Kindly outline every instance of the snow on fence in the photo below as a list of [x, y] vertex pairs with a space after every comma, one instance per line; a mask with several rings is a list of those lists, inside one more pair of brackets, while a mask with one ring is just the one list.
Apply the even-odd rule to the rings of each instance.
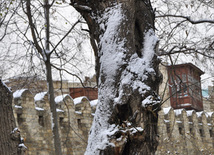
[[[32, 94], [28, 89], [19, 90], [15, 92], [14, 91], [13, 109], [16, 120], [18, 126], [21, 131], [23, 139], [25, 139], [25, 144], [28, 148], [28, 154], [50, 154], [54, 153], [53, 146], [52, 132], [51, 125], [51, 114], [48, 99], [48, 94], [45, 92], [39, 93], [34, 96]], [[85, 150], [87, 142], [88, 134], [92, 123], [93, 117], [92, 109], [90, 105], [90, 101], [86, 97], [82, 97], [78, 99], [78, 104], [74, 103], [75, 99], [73, 99], [69, 94], [64, 94], [55, 98], [59, 122], [58, 120], [61, 139], [63, 150], [63, 154], [76, 154], [82, 155]]]
[[157, 154], [177, 154], [175, 153], [182, 154], [210, 154], [214, 152], [213, 146], [214, 144], [213, 126], [214, 124], [214, 112], [197, 112], [193, 110], [189, 110], [181, 109], [174, 110], [170, 107], [168, 108], [164, 108], [159, 114], [158, 130], [159, 132], [159, 144]]
[[[193, 110], [188, 110], [180, 109], [174, 110], [170, 108], [164, 108], [159, 112], [158, 131], [159, 146], [156, 154], [177, 154], [175, 153], [184, 154], [212, 154], [214, 151], [213, 147], [214, 145], [214, 136], [213, 132], [214, 128], [214, 112], [197, 112]], [[23, 90], [16, 93], [13, 105], [14, 113], [19, 129], [20, 129], [29, 153], [50, 154], [53, 150], [53, 143], [51, 127], [51, 117], [47, 93], [40, 93], [35, 96], [33, 96], [31, 92], [27, 90]], [[62, 140], [63, 154], [74, 154], [83, 155], [87, 144], [88, 135], [92, 122], [97, 103], [97, 99], [91, 102], [85, 97], [80, 97], [73, 100], [68, 93], [55, 98], [59, 120], [60, 135]]]

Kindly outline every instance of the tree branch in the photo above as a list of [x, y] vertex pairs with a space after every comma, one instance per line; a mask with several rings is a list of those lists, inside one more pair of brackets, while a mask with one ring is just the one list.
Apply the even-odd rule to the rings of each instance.
[[36, 48], [40, 54], [44, 57], [43, 52], [42, 54], [42, 49], [39, 44], [37, 40], [37, 39], [35, 32], [35, 28], [36, 30], [34, 23], [33, 25], [31, 10], [30, 4], [31, 6], [30, 0], [27, 0], [26, 3], [27, 13], [26, 11], [29, 22], [30, 27], [33, 40]]
[[192, 20], [189, 16], [175, 15], [169, 14], [165, 14], [167, 15], [162, 15], [156, 16], [156, 18], [169, 17], [183, 18], [184, 19], [187, 21], [188, 21], [193, 24], [194, 24], [209, 23], [214, 24], [214, 20], [205, 20], [207, 19], [201, 20]]
[[59, 45], [68, 35], [80, 21], [78, 21], [80, 20], [76, 21], [69, 31], [64, 35], [61, 39], [51, 51], [50, 54], [52, 54], [54, 50], [55, 52], [56, 49]]

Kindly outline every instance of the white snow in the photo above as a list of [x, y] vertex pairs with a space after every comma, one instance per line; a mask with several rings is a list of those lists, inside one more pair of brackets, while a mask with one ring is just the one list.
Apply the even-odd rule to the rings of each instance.
[[197, 116], [197, 117], [201, 117], [204, 112], [202, 111], [200, 112], [196, 112]]
[[10, 88], [1, 80], [1, 83], [7, 88], [9, 92], [12, 92]]
[[19, 129], [17, 127], [13, 129], [14, 130], [10, 132], [12, 133], [19, 132]]
[[22, 90], [18, 90], [13, 93], [13, 98], [20, 98], [21, 97], [23, 92], [28, 89], [20, 89]]
[[54, 118], [53, 120], [53, 115], [51, 111], [51, 127], [52, 131], [55, 125], [54, 121], [53, 123]]
[[59, 112], [63, 113], [64, 111], [65, 110], [59, 109], [57, 107], [56, 111]]
[[93, 107], [97, 106], [98, 100], [97, 98], [96, 100], [94, 100], [90, 101], [91, 108], [92, 107]]
[[209, 117], [213, 117], [212, 116], [214, 112], [206, 112], [205, 114], [209, 116]]
[[178, 109], [174, 110], [176, 116], [181, 115], [181, 114], [184, 109]]
[[14, 105], [14, 107], [18, 109], [22, 109], [22, 106]]
[[170, 121], [171, 120], [166, 120], [164, 119], [165, 124], [166, 123], [169, 123]]
[[71, 98], [72, 97], [68, 94], [63, 94], [65, 95], [62, 95], [55, 97], [55, 103], [57, 104], [61, 102], [68, 96]]
[[187, 110], [186, 112], [188, 117], [191, 116], [192, 116], [192, 115], [194, 111], [195, 110]]
[[80, 104], [84, 98], [88, 100], [89, 99], [85, 96], [80, 96], [82, 97], [78, 97], [73, 100], [74, 101], [74, 105]]
[[126, 50], [124, 47], [125, 39], [119, 41], [117, 36], [119, 31], [119, 27], [122, 21], [126, 19], [123, 17], [122, 12], [121, 5], [117, 5], [104, 10], [103, 16], [96, 20], [100, 23], [102, 23], [100, 29], [103, 29], [104, 33], [100, 38], [101, 41], [98, 44], [100, 49], [99, 53], [101, 65], [100, 63], [100, 71], [101, 76], [99, 77], [105, 76], [105, 81], [101, 81], [101, 77], [98, 84], [100, 88], [98, 94], [99, 97], [96, 111], [88, 140], [88, 143], [85, 155], [99, 154], [99, 150], [103, 150], [108, 146], [114, 146], [114, 144], [109, 141], [110, 137], [117, 131], [118, 131], [118, 127], [116, 125], [107, 123], [112, 112], [109, 103], [114, 100], [114, 92], [113, 87], [114, 79], [118, 69], [125, 63], [122, 61], [124, 57], [123, 51], [125, 54]]
[[38, 93], [35, 95], [34, 99], [35, 103], [37, 101], [43, 100], [45, 95], [48, 93], [46, 92], [42, 92]]
[[152, 105], [160, 103], [160, 101], [154, 100], [152, 95], [149, 95], [147, 98], [142, 101], [142, 106], [145, 107], [149, 105]]
[[190, 103], [186, 103], [184, 104], [180, 104], [180, 106], [191, 106], [191, 104]]
[[39, 107], [35, 107], [36, 110], [39, 111], [44, 111], [44, 109]]
[[[128, 91], [132, 92], [136, 90], [143, 95], [151, 88], [145, 84], [145, 80], [148, 78], [148, 74], [155, 74], [155, 73], [151, 66], [151, 61], [154, 55], [154, 47], [157, 41], [157, 40], [152, 29], [146, 32], [145, 33], [145, 39], [144, 47], [142, 50], [141, 48], [143, 57], [139, 57], [137, 53], [127, 56], [127, 51], [129, 49], [124, 45], [129, 42], [124, 38], [119, 37], [119, 35], [122, 30], [123, 23], [127, 22], [126, 16], [121, 8], [121, 4], [115, 4], [115, 6], [110, 7], [103, 11], [102, 17], [94, 17], [94, 20], [98, 21], [100, 25], [100, 29], [102, 29], [104, 33], [103, 36], [100, 36], [100, 42], [98, 42], [98, 46], [100, 50], [98, 54], [100, 58], [100, 70], [98, 100], [97, 108], [95, 114], [94, 120], [91, 128], [91, 132], [88, 139], [88, 145], [86, 150], [85, 155], [99, 154], [99, 150], [104, 150], [107, 146], [112, 145], [109, 140], [114, 133], [119, 130], [117, 126], [113, 124], [109, 124], [109, 118], [112, 113], [112, 106], [119, 104], [125, 103], [129, 95], [123, 91]], [[119, 86], [119, 90], [115, 90], [115, 78], [120, 70], [124, 68], [121, 66], [125, 66], [125, 68], [122, 72], [120, 79], [118, 82]], [[151, 98], [150, 98], [149, 102], [159, 103]], [[116, 97], [116, 91], [119, 92], [117, 99]], [[129, 57], [129, 61], [125, 61], [127, 57]], [[145, 100], [145, 105], [147, 105]], [[112, 103], [113, 105], [109, 105]]]
[[27, 148], [23, 143], [22, 143], [17, 146], [20, 148], [28, 149]]
[[165, 115], [168, 114], [171, 109], [171, 107], [166, 107], [168, 108], [163, 108], [163, 111]]
[[132, 134], [136, 133], [140, 131], [141, 133], [144, 129], [141, 127], [135, 127], [128, 129], [130, 130]]
[[75, 113], [81, 115], [82, 113], [83, 112], [77, 111], [75, 111]]

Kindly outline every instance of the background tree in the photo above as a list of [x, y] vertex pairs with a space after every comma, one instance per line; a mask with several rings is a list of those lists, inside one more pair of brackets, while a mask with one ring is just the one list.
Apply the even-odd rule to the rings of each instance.
[[70, 2], [82, 15], [86, 21], [89, 27], [92, 45], [95, 52], [96, 62], [96, 69], [98, 80], [98, 90], [99, 98], [98, 105], [89, 138], [86, 154], [154, 154], [157, 147], [157, 129], [158, 109], [159, 99], [157, 95], [158, 86], [160, 81], [160, 77], [158, 69], [158, 61], [155, 49], [158, 41], [154, 33], [154, 20], [155, 16], [150, 1], [145, 0], [117, 1], [112, 0], [102, 1], [80, 1], [74, 0]]
[[[214, 62], [213, 59], [214, 44], [213, 40], [214, 36], [214, 26], [213, 28], [214, 20], [214, 2], [211, 0], [203, 1], [199, 0], [195, 1], [165, 1], [163, 0], [159, 1], [153, 0], [152, 2], [156, 10], [156, 24], [157, 34], [160, 39], [160, 46], [158, 55], [162, 57], [165, 62], [176, 64], [178, 63], [189, 62], [193, 63], [197, 65], [209, 75], [205, 75], [204, 78], [210, 78], [213, 73], [212, 67]], [[207, 82], [208, 80], [203, 81], [204, 87], [207, 87]]]
[[214, 2], [212, 1], [202, 1], [198, 0], [193, 2], [194, 1], [162, 1], [164, 0], [159, 1], [153, 0], [152, 3], [156, 9], [156, 22], [157, 36], [160, 38], [158, 55], [162, 58], [162, 62], [168, 63], [168, 65], [172, 65], [181, 63], [185, 63], [189, 62], [194, 64], [206, 73], [202, 77], [202, 88], [207, 89], [208, 85], [212, 85], [211, 81], [213, 80], [213, 69], [214, 57], [214, 44], [213, 40], [214, 36], [214, 6], [213, 8]]
[[[8, 50], [3, 49], [1, 61], [3, 67], [2, 71], [2, 78], [3, 76], [6, 80], [13, 69], [16, 73], [12, 75], [16, 78], [20, 76], [24, 79], [37, 80], [43, 80], [45, 74], [47, 75], [48, 81], [49, 90], [51, 102], [51, 105], [55, 106], [54, 99], [52, 81], [53, 79], [60, 79], [69, 78], [64, 74], [66, 73], [73, 76], [81, 81], [80, 77], [82, 72], [78, 67], [79, 66], [89, 71], [91, 67], [90, 60], [86, 60], [88, 54], [82, 54], [91, 50], [86, 39], [88, 37], [86, 33], [79, 30], [84, 29], [85, 25], [79, 18], [79, 15], [75, 13], [70, 14], [70, 10], [67, 14], [62, 15], [59, 10], [63, 11], [67, 4], [64, 4], [60, 1], [52, 0], [49, 5], [48, 1], [21, 1], [18, 6], [23, 6], [17, 10], [14, 15], [16, 18], [10, 21], [12, 24], [13, 30], [8, 31], [5, 40], [5, 46]], [[53, 122], [55, 143], [56, 149], [56, 154], [60, 154], [60, 141], [57, 137], [57, 130], [54, 126], [57, 126], [56, 109], [52, 107], [53, 118], [54, 124]], [[77, 35], [81, 35], [84, 39], [78, 39]], [[69, 20], [72, 15], [73, 15], [75, 19]], [[52, 73], [54, 67], [54, 76], [52, 77]], [[84, 42], [84, 46], [80, 44]], [[14, 40], [14, 35], [17, 38]], [[7, 73], [7, 76], [3, 73]], [[50, 20], [54, 22], [49, 22]]]
[[[66, 54], [63, 50], [62, 48], [62, 52], [58, 47], [64, 48], [62, 43], [64, 40], [74, 28], [80, 21], [78, 20], [74, 23], [72, 25], [68, 31], [57, 41], [56, 40], [55, 36], [60, 37], [59, 32], [56, 36], [53, 30], [51, 30], [53, 24], [51, 24], [50, 20], [50, 16], [51, 14], [50, 9], [54, 6], [56, 1], [52, 1], [46, 0], [42, 3], [40, 1], [36, 2], [31, 2], [30, 0], [26, 1], [22, 1], [23, 9], [23, 10], [26, 14], [28, 18], [29, 28], [31, 32], [32, 37], [32, 41], [27, 35], [23, 34], [23, 36], [27, 38], [27, 42], [35, 49], [36, 54], [40, 54], [39, 55], [40, 60], [44, 63], [48, 90], [49, 97], [49, 101], [52, 115], [53, 134], [54, 142], [55, 154], [59, 155], [62, 154], [61, 149], [61, 143], [59, 135], [58, 122], [58, 118], [56, 110], [56, 104], [54, 100], [55, 96], [54, 97], [53, 78], [52, 68], [58, 69], [61, 71], [60, 72], [65, 70], [62, 61], [66, 61], [69, 58], [65, 58]], [[37, 19], [37, 13], [41, 16], [40, 13], [42, 12], [41, 9], [44, 9], [43, 20], [39, 19], [42, 21], [35, 20]], [[57, 67], [56, 63], [52, 60], [55, 56], [59, 61], [60, 59], [60, 67]], [[40, 23], [42, 27], [40, 30], [38, 27]], [[39, 10], [41, 11], [37, 12], [37, 8]], [[74, 74], [71, 75], [78, 77]], [[38, 7], [41, 6], [41, 8]], [[34, 7], [36, 8], [35, 10]]]

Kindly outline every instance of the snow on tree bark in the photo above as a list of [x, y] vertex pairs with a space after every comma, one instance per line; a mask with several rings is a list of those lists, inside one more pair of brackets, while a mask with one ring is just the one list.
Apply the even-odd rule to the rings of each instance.
[[158, 41], [154, 33], [154, 14], [149, 1], [137, 0], [126, 1], [120, 0], [115, 1], [111, 0], [105, 1], [80, 1], [74, 0], [71, 3], [83, 16], [89, 26], [92, 45], [95, 51], [96, 61], [96, 68], [98, 79], [98, 104], [93, 124], [90, 132], [87, 149], [85, 154], [154, 154], [157, 147], [157, 121], [158, 117], [157, 113], [159, 105], [159, 99], [157, 95], [158, 87], [161, 80], [158, 69], [158, 60], [155, 53], [155, 48]]

